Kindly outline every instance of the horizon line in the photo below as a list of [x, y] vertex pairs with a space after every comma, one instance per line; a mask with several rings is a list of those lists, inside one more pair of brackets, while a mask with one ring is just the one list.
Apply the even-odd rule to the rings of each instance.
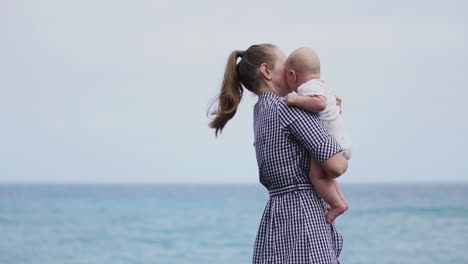
[[[172, 181], [174, 182], [168, 181], [0, 181], [0, 185], [17, 184], [29, 184], [33, 185], [48, 184], [74, 184], [78, 185], [91, 184], [158, 184], [165, 185], [163, 184], [171, 185], [182, 184], [180, 185], [189, 184], [205, 184], [209, 185], [226, 184], [251, 185], [256, 184], [263, 185], [259, 182], [245, 181], [246, 182], [225, 181], [227, 182], [205, 181]], [[370, 181], [340, 182], [340, 184], [468, 184], [468, 180], [429, 181]]]

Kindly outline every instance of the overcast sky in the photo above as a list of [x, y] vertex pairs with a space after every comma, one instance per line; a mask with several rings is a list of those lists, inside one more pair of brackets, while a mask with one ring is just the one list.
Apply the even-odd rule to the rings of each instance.
[[331, 84], [343, 99], [343, 115], [354, 144], [349, 171], [340, 178], [340, 182], [467, 181], [468, 105], [468, 1], [309, 1], [136, 1], [84, 0], [80, 1], [16, 0], [0, 2], [0, 178], [0, 182], [259, 182], [253, 144], [252, 108], [257, 98], [247, 92], [236, 116], [217, 140], [209, 127], [206, 113], [208, 101], [218, 93], [227, 57], [232, 50], [243, 49], [258, 43], [274, 43], [287, 54], [296, 48], [306, 46], [316, 49], [321, 57], [323, 78]]

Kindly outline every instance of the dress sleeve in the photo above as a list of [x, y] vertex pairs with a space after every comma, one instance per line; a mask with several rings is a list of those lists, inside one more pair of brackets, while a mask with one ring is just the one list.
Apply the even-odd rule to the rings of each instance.
[[329, 134], [316, 114], [294, 106], [285, 106], [283, 111], [284, 121], [284, 129], [302, 145], [307, 149], [311, 157], [313, 157], [321, 164], [335, 154], [342, 151], [340, 146], [332, 135]]

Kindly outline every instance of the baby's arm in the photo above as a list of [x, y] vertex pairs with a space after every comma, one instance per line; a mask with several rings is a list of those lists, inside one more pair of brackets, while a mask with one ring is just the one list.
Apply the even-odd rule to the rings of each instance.
[[326, 97], [321, 95], [307, 96], [301, 96], [295, 93], [289, 93], [286, 97], [286, 104], [296, 106], [308, 111], [315, 112], [320, 112], [326, 109], [327, 103]]

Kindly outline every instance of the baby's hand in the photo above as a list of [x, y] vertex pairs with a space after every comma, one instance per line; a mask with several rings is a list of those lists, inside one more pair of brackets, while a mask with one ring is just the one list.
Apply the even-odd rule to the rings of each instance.
[[300, 96], [295, 93], [289, 93], [288, 95], [287, 93], [286, 99], [286, 101], [285, 99], [287, 105], [294, 105], [296, 103], [297, 99]]

